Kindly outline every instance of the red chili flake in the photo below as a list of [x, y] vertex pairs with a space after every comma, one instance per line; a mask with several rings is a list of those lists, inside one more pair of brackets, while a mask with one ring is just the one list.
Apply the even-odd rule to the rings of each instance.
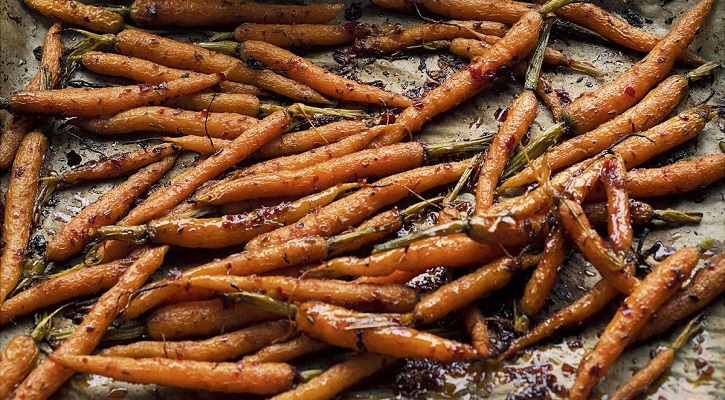
[[632, 87], [627, 87], [625, 90], [625, 94], [626, 94], [631, 97], [635, 97], [636, 93], [634, 88]]

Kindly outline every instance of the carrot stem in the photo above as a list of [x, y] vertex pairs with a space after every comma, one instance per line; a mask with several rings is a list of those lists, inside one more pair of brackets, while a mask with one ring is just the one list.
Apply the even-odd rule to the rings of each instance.
[[525, 77], [525, 82], [524, 86], [525, 90], [534, 91], [538, 84], [542, 66], [553, 23], [553, 19], [550, 18], [545, 21], [542, 28], [537, 45], [531, 55], [527, 71]]
[[514, 174], [526, 165], [528, 161], [537, 158], [561, 138], [565, 131], [565, 127], [564, 123], [559, 123], [552, 126], [532, 140], [518, 153], [511, 158], [502, 175], [502, 179], [506, 179]]

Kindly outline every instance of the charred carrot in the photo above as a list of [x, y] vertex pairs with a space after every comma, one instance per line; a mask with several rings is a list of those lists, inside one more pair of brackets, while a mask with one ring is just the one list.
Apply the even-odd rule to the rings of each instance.
[[306, 335], [300, 335], [300, 336], [286, 342], [273, 344], [262, 349], [252, 355], [245, 357], [243, 361], [252, 362], [286, 362], [298, 357], [317, 352], [321, 350], [326, 349], [331, 346], [316, 340]]
[[[167, 247], [159, 247], [147, 251], [141, 255], [110, 290], [103, 294], [80, 325], [76, 327], [70, 337], [63, 342], [52, 354], [60, 355], [88, 354], [95, 348], [111, 323], [128, 302], [130, 297], [162, 263]], [[74, 373], [50, 358], [45, 358], [28, 376], [16, 390], [15, 394], [16, 398], [46, 398], [50, 396]]]
[[628, 344], [642, 328], [657, 309], [674, 294], [697, 264], [699, 257], [697, 248], [683, 248], [660, 263], [624, 301], [611, 321], [607, 326], [598, 341], [596, 346], [580, 363], [576, 378], [570, 393], [570, 399], [585, 399], [599, 379], [606, 374], [610, 367]]
[[[38, 70], [26, 88], [30, 90], [44, 90], [54, 88], [57, 84], [62, 73], [61, 66], [61, 58], [63, 50], [61, 39], [62, 23], [56, 22], [50, 28], [45, 37], [41, 59]], [[0, 133], [0, 172], [12, 166], [13, 160], [23, 138], [27, 133], [31, 132], [37, 121], [31, 118], [8, 114]]]
[[235, 358], [256, 351], [277, 341], [285, 339], [294, 329], [288, 320], [279, 320], [259, 324], [210, 338], [205, 340], [172, 342], [168, 341], [143, 341], [130, 344], [116, 346], [103, 350], [99, 354], [104, 356], [119, 357], [142, 358], [164, 357], [179, 360], [189, 360], [217, 362]]
[[234, 40], [241, 42], [252, 40], [265, 42], [280, 47], [301, 47], [308, 48], [316, 46], [329, 46], [349, 43], [358, 38], [366, 37], [376, 30], [372, 25], [351, 21], [339, 25], [307, 24], [246, 23], [238, 26], [233, 33]]
[[636, 337], [635, 341], [639, 342], [666, 331], [683, 319], [701, 309], [707, 305], [725, 290], [725, 255], [720, 255], [715, 257], [696, 273], [690, 282], [671, 297], [651, 318]]
[[321, 104], [331, 104], [323, 96], [306, 86], [281, 76], [269, 70], [261, 70], [249, 68], [241, 61], [233, 57], [207, 50], [203, 48], [137, 30], [124, 30], [114, 37], [113, 43], [119, 53], [152, 61], [166, 66], [206, 73], [224, 73], [227, 79], [236, 82], [254, 85], [297, 101]]
[[[165, 82], [190, 76], [198, 76], [203, 74], [192, 71], [167, 67], [153, 62], [138, 58], [111, 53], [107, 53], [95, 51], [90, 51], [81, 55], [81, 61], [86, 69], [99, 74], [129, 78], [141, 83], [149, 83], [157, 85]], [[261, 93], [258, 87], [230, 81], [224, 81], [219, 84], [219, 89], [225, 93], [260, 95]]]
[[34, 340], [29, 336], [18, 335], [8, 341], [5, 347], [0, 354], [0, 397], [4, 398], [8, 398], [15, 386], [19, 385], [26, 376], [33, 368], [38, 356], [39, 350]]
[[118, 380], [136, 383], [155, 384], [230, 393], [248, 393], [270, 395], [289, 389], [294, 379], [295, 369], [291, 365], [282, 363], [263, 363], [257, 364], [235, 363], [222, 363], [186, 360], [181, 361], [164, 358], [137, 359], [121, 357], [89, 356], [79, 356], [64, 354], [55, 354], [49, 357], [56, 363], [71, 371], [107, 376]]
[[8, 104], [10, 110], [17, 113], [65, 116], [94, 117], [111, 114], [137, 107], [156, 104], [160, 104], [177, 97], [197, 92], [218, 84], [224, 80], [224, 76], [220, 74], [213, 74], [179, 79], [155, 86], [148, 84], [103, 88], [71, 88], [42, 91], [23, 91], [13, 93]]
[[[234, 53], [238, 53], [243, 60], [252, 58], [268, 67], [278, 71], [283, 75], [310, 87], [323, 95], [343, 101], [348, 101], [402, 108], [412, 105], [413, 101], [402, 95], [390, 92], [368, 85], [361, 84], [342, 77], [313, 64], [307, 60], [288, 51], [267, 43], [256, 41], [247, 41], [239, 44], [230, 44]], [[217, 49], [226, 45], [213, 42], [208, 44]]]
[[[655, 209], [650, 205], [637, 200], [629, 199], [629, 211], [633, 226], [645, 226], [656, 221], [662, 221], [671, 224], [677, 224], [682, 225], [699, 223], [702, 219], [702, 213], [692, 212], [685, 212], [669, 209]], [[601, 227], [607, 225], [610, 217], [607, 203], [602, 202], [595, 203], [585, 203], [582, 207], [587, 217], [592, 225]]]
[[618, 155], [604, 162], [601, 173], [601, 178], [607, 197], [608, 214], [609, 216], [607, 224], [610, 242], [614, 251], [624, 255], [631, 247], [633, 235], [627, 184], [626, 171], [626, 167], [621, 156]]
[[155, 340], [178, 340], [196, 338], [207, 338], [244, 327], [263, 322], [278, 320], [279, 316], [259, 308], [237, 303], [225, 304], [219, 299], [212, 300], [191, 301], [173, 304], [158, 309], [146, 318], [146, 328], [149, 336]]
[[100, 227], [113, 224], [126, 213], [136, 199], [170, 170], [176, 162], [176, 157], [172, 156], [148, 166], [113, 188], [86, 207], [59, 230], [49, 242], [46, 248], [46, 253], [51, 260], [61, 261], [81, 252], [84, 246], [91, 242], [95, 237]]
[[41, 132], [31, 132], [23, 138], [14, 161], [5, 195], [5, 213], [2, 232], [4, 245], [0, 259], [0, 303], [3, 302], [18, 282], [24, 268], [26, 257], [26, 249], [30, 236], [33, 217], [35, 198], [38, 191], [39, 175], [44, 158], [47, 145], [47, 138]]
[[567, 240], [559, 226], [555, 226], [549, 233], [545, 241], [540, 263], [535, 269], [525, 288], [521, 301], [521, 310], [525, 316], [532, 316], [540, 311], [543, 307], [555, 283], [558, 276], [558, 271], [564, 260], [569, 250], [569, 245]]
[[482, 359], [486, 359], [497, 355], [499, 351], [493, 344], [491, 340], [486, 322], [476, 303], [466, 306], [459, 310], [463, 322], [471, 340], [471, 344], [477, 351]]
[[152, 28], [164, 28], [170, 26], [194, 28], [236, 25], [242, 22], [289, 24], [303, 23], [314, 24], [322, 24], [332, 21], [345, 6], [341, 3], [323, 3], [307, 5], [289, 5], [258, 3], [249, 1], [239, 2], [210, 3], [199, 0], [194, 0], [179, 2], [164, 0], [135, 0], [131, 7], [130, 18], [141, 27]]
[[39, 12], [40, 14], [67, 22], [71, 24], [85, 27], [97, 32], [108, 33], [115, 33], [121, 30], [124, 26], [124, 19], [122, 15], [93, 5], [88, 5], [71, 0], [24, 0], [25, 4]]
[[376, 373], [394, 361], [394, 357], [385, 356], [376, 354], [357, 354], [343, 362], [335, 365], [326, 370], [321, 374], [287, 392], [278, 395], [272, 398], [275, 400], [323, 400], [332, 398], [347, 388]]

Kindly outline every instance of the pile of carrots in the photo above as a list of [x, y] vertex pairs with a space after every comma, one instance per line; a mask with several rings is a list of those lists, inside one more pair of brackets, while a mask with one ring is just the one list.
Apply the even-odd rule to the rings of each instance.
[[[124, 381], [220, 392], [257, 394], [282, 399], [328, 399], [409, 357], [444, 363], [485, 361], [505, 364], [528, 347], [602, 314], [609, 303], [619, 307], [591, 350], [580, 360], [572, 386], [564, 391], [572, 399], [587, 399], [627, 347], [673, 329], [702, 310], [725, 289], [725, 254], [714, 254], [709, 243], [678, 249], [652, 267], [641, 256], [635, 237], [636, 227], [700, 223], [702, 215], [654, 208], [643, 199], [684, 194], [725, 178], [725, 155], [721, 152], [650, 169], [638, 166], [695, 138], [723, 108], [706, 102], [669, 117], [695, 81], [720, 73], [719, 66], [688, 49], [718, 0], [699, 0], [660, 38], [592, 4], [558, 0], [542, 4], [480, 0], [374, 0], [372, 7], [437, 16], [417, 27], [389, 29], [358, 21], [335, 23], [344, 4], [285, 5], [193, 0], [135, 0], [130, 7], [101, 7], [68, 0], [24, 0], [27, 6], [55, 20], [46, 35], [39, 70], [26, 88], [1, 101], [7, 113], [0, 137], [0, 170], [7, 174], [0, 260], [0, 326], [36, 321], [33, 332], [10, 339], [0, 355], [0, 399], [48, 399], [76, 373], [98, 374]], [[382, 56], [402, 51], [448, 50], [464, 58], [466, 64], [417, 99], [338, 75], [297, 54], [326, 46], [345, 46], [352, 51]], [[565, 24], [590, 37], [643, 53], [641, 60], [614, 79], [564, 105], [540, 66], [560, 66], [558, 73], [599, 74], [596, 67], [563, 54], [547, 45], [554, 26]], [[506, 117], [496, 133], [464, 141], [421, 143], [414, 138], [433, 119], [499, 84], [511, 74], [525, 77], [524, 87], [506, 108]], [[113, 135], [120, 143], [136, 131], [145, 133], [140, 149], [107, 156], [63, 171], [50, 171], [44, 164], [49, 135], [58, 135], [52, 120], [79, 127], [82, 134]], [[115, 180], [117, 184], [55, 230], [43, 250], [31, 255], [30, 240], [53, 192], [70, 193], [75, 185]], [[548, 315], [546, 307], [570, 252], [580, 252], [602, 278], [571, 303]], [[677, 350], [702, 327], [701, 316], [690, 322], [671, 346], [662, 351], [609, 398], [626, 399], [643, 392], [666, 371]], [[514, 306], [514, 339], [501, 342], [481, 307], [486, 297], [513, 286], [524, 277], [528, 280]], [[191, 249], [224, 249], [224, 256], [158, 277], [157, 271], [170, 269], [166, 254], [193, 254]], [[78, 67], [100, 76], [122, 77], [137, 84], [99, 87], [67, 87]], [[213, 29], [208, 42], [188, 44], [144, 29]], [[324, 370], [302, 370], [296, 360], [325, 352], [342, 361]], [[526, 143], [540, 101], [556, 123]], [[72, 329], [64, 333], [50, 327], [65, 308], [80, 313]], [[441, 266], [447, 278], [426, 289], [412, 284]], [[458, 314], [460, 331], [440, 334], [440, 321]], [[76, 37], [72, 48], [63, 47], [64, 35]], [[673, 75], [676, 63], [692, 71]]]

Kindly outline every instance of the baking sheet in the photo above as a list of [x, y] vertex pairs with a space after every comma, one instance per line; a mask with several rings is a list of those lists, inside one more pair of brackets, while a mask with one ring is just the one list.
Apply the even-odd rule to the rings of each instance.
[[[503, 366], [459, 363], [448, 366], [413, 363], [397, 366], [379, 378], [351, 390], [343, 397], [362, 398], [374, 397], [467, 398], [519, 398], [558, 397], [555, 386], [570, 387], [574, 376], [566, 365], [576, 366], [582, 355], [596, 343], [596, 336], [610, 312], [580, 332], [546, 342]], [[648, 393], [647, 398], [679, 398], [698, 399], [725, 398], [725, 304], [721, 295], [706, 311], [706, 330], [688, 343], [678, 354], [670, 372]], [[22, 88], [36, 70], [37, 62], [33, 52], [41, 43], [50, 21], [28, 10], [17, 0], [9, 0], [0, 5], [0, 96]], [[420, 140], [434, 142], [473, 137], [497, 130], [496, 112], [505, 107], [521, 89], [521, 83], [496, 86], [433, 121], [422, 132]], [[706, 237], [725, 239], [725, 184], [721, 183], [680, 198], [654, 201], [657, 206], [704, 212], [704, 219], [701, 225], [657, 230], [645, 238], [644, 249], [658, 242], [678, 248], [699, 243]], [[618, 48], [579, 42], [572, 38], [554, 35], [551, 45], [578, 59], [594, 63], [606, 75], [599, 80], [564, 69], [549, 71], [555, 89], [564, 90], [573, 98], [614, 78], [641, 56]], [[418, 53], [387, 60], [357, 59], [357, 77], [366, 82], [381, 80], [392, 91], [409, 93], [451, 71], [450, 56], [440, 57], [432, 53]], [[134, 147], [114, 138], [91, 138], [61, 124], [55, 124], [51, 130], [47, 164], [53, 170], [63, 170], [74, 164]], [[57, 394], [56, 398], [191, 398], [201, 396], [199, 392], [160, 387], [132, 385], [103, 378], [77, 375]], [[613, 0], [597, 3], [643, 23], [644, 29], [663, 35], [683, 11], [695, 2], [679, 0], [631, 2]], [[104, 193], [113, 183], [104, 183], [76, 187], [58, 192], [33, 236], [38, 241], [51, 234], [86, 204]], [[725, 51], [725, 7], [720, 0], [702, 31], [691, 47], [708, 59], [723, 63]], [[550, 311], [573, 299], [596, 279], [578, 256], [570, 260], [552, 301], [546, 308]], [[664, 339], [627, 351], [597, 387], [593, 396], [609, 393], [649, 359], [650, 352]], [[674, 152], [674, 157], [710, 154], [718, 151], [717, 144], [725, 140], [725, 124], [721, 118], [710, 122], [701, 136]], [[696, 84], [677, 110], [682, 110], [705, 101], [721, 102], [725, 92], [725, 74], [718, 70], [717, 79]], [[407, 26], [421, 23], [419, 16], [391, 13], [363, 1], [363, 20], [387, 27], [397, 23]], [[31, 317], [14, 326], [1, 328], [0, 346], [15, 334], [31, 331]], [[316, 63], [336, 68], [331, 51], [301, 52]], [[531, 134], [535, 135], [552, 124], [547, 110], [541, 107]], [[714, 367], [711, 375], [704, 374], [700, 359]], [[539, 370], [534, 381], [525, 371]], [[0, 182], [2, 193], [7, 186], [7, 175]], [[185, 167], [192, 159], [187, 157], [180, 165]], [[495, 296], [485, 302], [497, 305]]]

